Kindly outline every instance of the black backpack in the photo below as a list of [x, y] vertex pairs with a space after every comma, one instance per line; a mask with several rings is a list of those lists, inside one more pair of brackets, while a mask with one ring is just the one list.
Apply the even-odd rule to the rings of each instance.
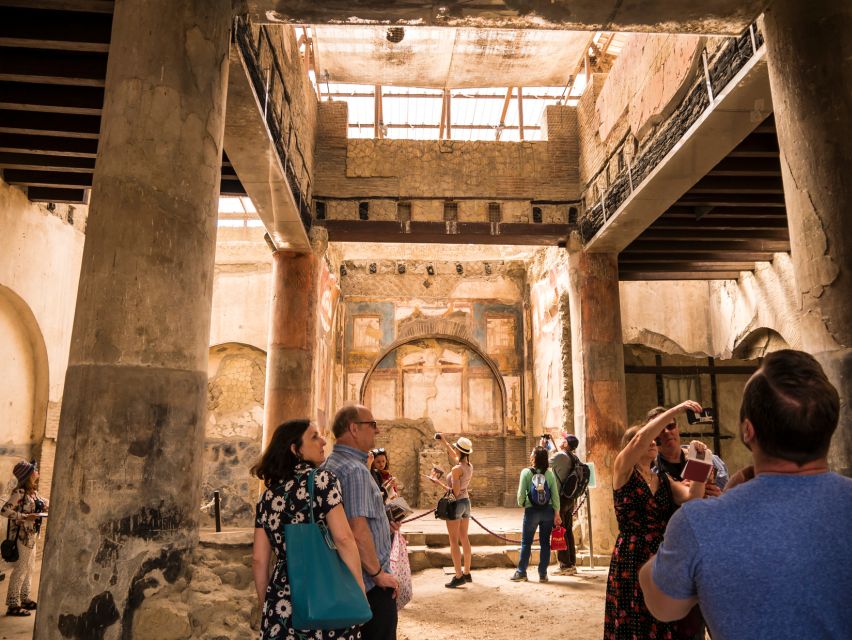
[[590, 469], [588, 465], [580, 461], [578, 457], [572, 452], [567, 453], [571, 457], [573, 464], [565, 479], [561, 479], [560, 488], [561, 498], [569, 500], [574, 500], [581, 496], [586, 490], [588, 486], [590, 478]]

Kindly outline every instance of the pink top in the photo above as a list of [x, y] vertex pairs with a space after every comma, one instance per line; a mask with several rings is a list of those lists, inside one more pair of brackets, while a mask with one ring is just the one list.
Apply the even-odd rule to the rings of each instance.
[[461, 487], [456, 499], [469, 498], [468, 490], [473, 474], [473, 466], [469, 463], [465, 464], [460, 464], [455, 467], [447, 474], [448, 484], [452, 490], [454, 487], [454, 477], [452, 472], [457, 468], [461, 468], [462, 473], [459, 481]]

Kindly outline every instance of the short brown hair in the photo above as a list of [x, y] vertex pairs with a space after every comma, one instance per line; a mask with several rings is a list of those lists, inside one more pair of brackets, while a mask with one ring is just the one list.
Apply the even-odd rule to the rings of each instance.
[[345, 434], [348, 429], [350, 423], [357, 422], [359, 417], [359, 413], [360, 405], [353, 404], [342, 407], [336, 414], [331, 427], [333, 435], [338, 438]]
[[646, 422], [650, 422], [650, 421], [666, 411], [665, 407], [661, 406], [657, 406], [647, 412], [646, 417]]
[[740, 414], [740, 422], [748, 419], [754, 427], [756, 438], [762, 451], [772, 457], [794, 462], [800, 466], [827, 455], [831, 438], [838, 424], [839, 412], [839, 395], [814, 357], [804, 352], [789, 349], [770, 353], [764, 359], [759, 369], [748, 382], [743, 392]]
[[626, 429], [626, 430], [622, 436], [621, 443], [621, 449], [624, 449], [641, 428], [646, 424], [641, 422], [633, 425]]

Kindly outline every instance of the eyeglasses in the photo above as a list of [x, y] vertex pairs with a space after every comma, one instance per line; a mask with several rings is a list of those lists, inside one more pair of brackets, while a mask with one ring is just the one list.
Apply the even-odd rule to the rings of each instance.
[[372, 420], [370, 421], [352, 421], [356, 424], [366, 424], [370, 426], [373, 430], [377, 430], [377, 422], [376, 420]]

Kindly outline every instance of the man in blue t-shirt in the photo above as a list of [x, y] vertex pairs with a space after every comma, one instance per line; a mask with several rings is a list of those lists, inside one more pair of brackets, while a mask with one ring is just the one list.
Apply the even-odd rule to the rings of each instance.
[[831, 437], [838, 424], [839, 396], [815, 359], [801, 351], [784, 350], [768, 355], [744, 389], [740, 415], [741, 439], [753, 454], [753, 471], [734, 475], [725, 494], [714, 500], [688, 501], [670, 520], [660, 549], [639, 571], [646, 604], [653, 615], [663, 621], [679, 620], [698, 602], [714, 640], [777, 638], [848, 639], [852, 624], [852, 606], [848, 605], [852, 584], [852, 480], [828, 471], [827, 456]]

